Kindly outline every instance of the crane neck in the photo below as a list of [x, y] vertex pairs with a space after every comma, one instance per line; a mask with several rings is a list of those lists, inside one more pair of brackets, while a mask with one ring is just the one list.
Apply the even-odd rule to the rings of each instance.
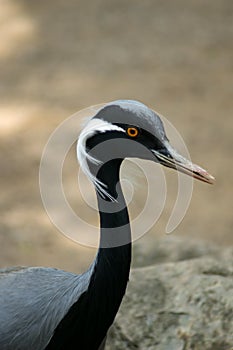
[[114, 319], [126, 290], [129, 275], [131, 259], [131, 235], [128, 212], [122, 192], [119, 180], [119, 173], [122, 159], [115, 159], [103, 164], [97, 175], [99, 180], [105, 184], [108, 191], [117, 201], [113, 202], [106, 197], [103, 198], [97, 191], [97, 196], [100, 219], [100, 243], [96, 258], [91, 267], [92, 272], [88, 289], [85, 294], [85, 298], [87, 298], [90, 309], [90, 318], [89, 322], [93, 325], [89, 331], [89, 347], [82, 347], [86, 349], [97, 349], [96, 343], [100, 345]]
[[131, 245], [131, 234], [128, 211], [127, 207], [122, 190], [120, 182], [120, 167], [122, 163], [123, 159], [114, 159], [104, 164], [97, 173], [97, 177], [102, 183], [106, 185], [106, 190], [111, 196], [113, 200], [111, 200], [106, 196], [101, 195], [97, 190], [97, 198], [99, 211], [100, 221], [100, 248], [107, 248], [120, 247], [126, 245]]
[[[113, 270], [114, 268], [115, 273], [119, 274], [119, 278], [124, 280], [125, 287], [127, 283], [131, 260], [131, 234], [128, 211], [122, 191], [120, 183], [120, 167], [122, 163], [122, 159], [113, 159], [104, 164], [97, 173], [98, 180], [105, 184], [108, 192], [116, 201], [111, 201], [108, 197], [100, 195], [97, 190], [97, 197], [100, 220], [100, 243], [95, 263], [96, 265], [95, 274], [106, 272], [106, 268], [110, 262]], [[108, 261], [106, 265], [106, 260]]]

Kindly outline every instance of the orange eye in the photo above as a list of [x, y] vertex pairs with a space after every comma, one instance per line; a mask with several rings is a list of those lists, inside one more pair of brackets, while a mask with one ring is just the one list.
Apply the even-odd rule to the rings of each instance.
[[133, 127], [129, 127], [127, 130], [127, 132], [128, 136], [132, 137], [136, 137], [137, 136], [139, 132], [137, 128]]

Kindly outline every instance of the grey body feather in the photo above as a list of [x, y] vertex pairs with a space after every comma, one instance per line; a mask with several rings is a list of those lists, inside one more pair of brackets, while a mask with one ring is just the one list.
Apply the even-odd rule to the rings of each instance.
[[79, 275], [52, 268], [37, 267], [23, 268], [14, 268], [7, 270], [0, 270], [0, 335], [0, 350], [41, 350], [45, 348], [52, 336], [54, 331], [59, 323], [71, 307], [88, 288], [91, 274], [93, 270], [94, 264], [92, 264], [88, 271], [83, 274]]

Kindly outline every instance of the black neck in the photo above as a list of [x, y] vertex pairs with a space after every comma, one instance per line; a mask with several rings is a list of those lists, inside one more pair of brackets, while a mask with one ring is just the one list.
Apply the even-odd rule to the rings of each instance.
[[[131, 233], [128, 212], [120, 184], [119, 177], [120, 168], [122, 161], [121, 159], [114, 159], [104, 164], [99, 171], [97, 176], [100, 181], [105, 184], [108, 192], [116, 201], [112, 201], [107, 198], [103, 198], [97, 191], [97, 195], [100, 219], [100, 244], [95, 264], [95, 269], [91, 283], [95, 283], [99, 277], [105, 283], [112, 284], [112, 288], [122, 296], [122, 292], [124, 294], [128, 279], [131, 259]], [[118, 281], [112, 279], [112, 274], [114, 274]], [[101, 289], [101, 284], [97, 286]]]
[[100, 169], [97, 174], [97, 179], [102, 182], [105, 186], [106, 191], [110, 194], [112, 199], [110, 199], [106, 196], [101, 194], [97, 191], [97, 196], [100, 219], [100, 248], [109, 248], [124, 245], [131, 242], [131, 235], [128, 212], [124, 197], [122, 191], [119, 178], [120, 168], [122, 161], [121, 159], [113, 159], [103, 165]]
[[106, 188], [108, 192], [116, 201], [111, 201], [107, 198], [103, 199], [101, 195], [97, 192], [98, 203], [100, 216], [100, 224], [101, 228], [100, 235], [100, 245], [95, 263], [94, 271], [91, 280], [89, 288], [89, 292], [96, 301], [99, 310], [96, 310], [96, 327], [99, 323], [102, 329], [101, 332], [107, 332], [114, 319], [120, 305], [125, 292], [128, 280], [131, 260], [131, 235], [128, 212], [122, 192], [119, 180], [119, 173], [122, 159], [116, 159], [108, 162], [102, 166], [98, 173], [97, 178], [107, 186]]
[[115, 159], [104, 164], [99, 170], [97, 174], [98, 179], [107, 186], [106, 189], [116, 201], [112, 201], [104, 195], [104, 199], [97, 191], [97, 195], [100, 217], [100, 244], [97, 256], [92, 266], [92, 273], [88, 290], [81, 295], [58, 326], [51, 341], [46, 349], [53, 350], [73, 349], [92, 350], [98, 350], [100, 345], [113, 321], [118, 310], [125, 292], [129, 276], [131, 257], [131, 236], [128, 213], [119, 181], [119, 173], [122, 159]]

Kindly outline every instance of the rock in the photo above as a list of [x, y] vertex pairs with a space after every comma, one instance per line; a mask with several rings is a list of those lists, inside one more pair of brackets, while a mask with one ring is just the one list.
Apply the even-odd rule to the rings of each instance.
[[127, 292], [114, 324], [109, 333], [106, 350], [133, 350], [137, 349], [144, 350], [228, 350], [233, 349], [233, 250], [227, 250], [219, 260], [211, 257], [205, 257], [173, 263], [166, 263], [149, 267], [132, 270]]
[[152, 236], [148, 239], [137, 241], [133, 246], [133, 267], [142, 267], [156, 264], [166, 262], [173, 262], [187, 260], [201, 257], [205, 256], [213, 256], [218, 259], [222, 254], [222, 250], [220, 247], [206, 241], [197, 240], [193, 239], [180, 237], [173, 235], [164, 235], [161, 239], [156, 239]]

